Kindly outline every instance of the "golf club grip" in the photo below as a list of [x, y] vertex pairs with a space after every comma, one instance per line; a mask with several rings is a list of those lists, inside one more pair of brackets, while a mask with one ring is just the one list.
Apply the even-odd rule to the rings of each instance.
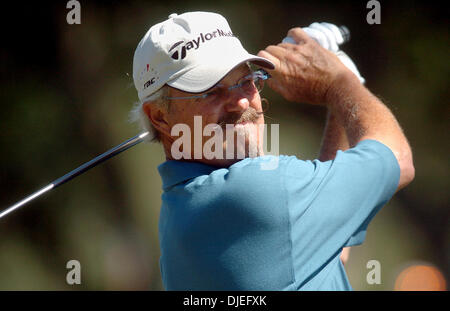
[[[335, 42], [339, 45], [341, 45], [351, 40], [349, 39], [351, 38], [349, 28], [344, 25], [339, 26], [333, 25], [332, 26], [333, 28], [338, 30], [340, 33], [342, 37], [342, 41], [340, 42]], [[286, 43], [297, 44], [297, 43], [292, 37], [286, 36], [282, 41], [282, 43]], [[314, 39], [320, 43], [320, 42], [311, 35], [309, 33], [307, 34], [313, 37], [313, 39]], [[308, 27], [304, 27], [305, 31], [308, 32]]]
[[342, 25], [338, 27], [340, 31], [343, 38], [343, 42], [342, 44], [347, 42], [350, 41], [351, 36], [350, 33], [349, 28], [344, 25]]

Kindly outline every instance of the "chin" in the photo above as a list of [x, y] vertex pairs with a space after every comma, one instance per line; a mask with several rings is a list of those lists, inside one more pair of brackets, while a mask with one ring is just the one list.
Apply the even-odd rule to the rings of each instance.
[[244, 122], [233, 126], [233, 135], [226, 135], [224, 129], [224, 135], [222, 145], [222, 158], [204, 159], [201, 162], [215, 166], [222, 167], [227, 167], [246, 158], [251, 158], [261, 156], [263, 155], [263, 150], [262, 146], [263, 138], [263, 129], [261, 130], [258, 124], [250, 122]]
[[261, 149], [263, 138], [263, 130], [260, 124], [250, 123], [243, 123], [245, 124], [236, 126], [236, 131], [238, 135], [241, 135], [240, 138], [236, 139], [234, 143], [235, 150], [239, 150], [241, 153], [245, 153], [245, 157], [256, 157], [261, 155], [262, 147]]
[[[251, 158], [261, 156], [263, 155], [262, 148], [263, 147], [259, 147], [256, 141], [251, 143], [246, 138], [245, 144], [241, 145], [235, 142], [234, 147], [227, 149], [227, 141], [224, 141], [223, 146], [223, 158], [221, 159], [214, 158], [209, 160], [205, 158], [199, 161], [209, 165], [220, 167], [228, 167], [246, 158]], [[227, 150], [230, 153], [227, 157]], [[242, 147], [245, 146], [245, 149]]]

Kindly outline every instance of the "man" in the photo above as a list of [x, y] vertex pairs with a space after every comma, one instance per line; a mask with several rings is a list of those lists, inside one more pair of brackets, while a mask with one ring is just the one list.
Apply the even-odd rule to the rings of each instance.
[[[204, 12], [192, 12], [179, 15], [171, 14], [169, 19], [150, 28], [137, 47], [134, 58], [133, 76], [140, 100], [137, 110], [146, 126], [162, 144], [167, 160], [158, 167], [163, 183], [162, 204], [159, 227], [161, 253], [160, 264], [164, 287], [169, 290], [351, 290], [340, 257], [343, 248], [363, 243], [368, 223], [394, 193], [412, 181], [414, 172], [410, 147], [394, 116], [358, 79], [334, 54], [321, 47], [300, 28], [291, 29], [288, 34], [297, 44], [285, 43], [267, 47], [256, 56], [247, 53], [222, 16]], [[287, 100], [326, 106], [329, 112], [319, 160], [305, 161], [292, 156], [267, 156], [263, 155], [261, 126], [264, 118], [259, 88], [264, 81]], [[179, 144], [180, 124], [194, 133], [200, 122], [202, 134], [210, 123], [213, 129], [232, 129], [212, 148], [206, 148], [207, 138], [200, 142], [188, 135], [190, 144]], [[263, 72], [251, 72], [248, 62], [264, 68], [271, 78]], [[277, 165], [268, 170], [262, 164], [275, 157]], [[245, 160], [238, 157], [239, 145], [245, 149]], [[233, 139], [240, 135], [244, 140]]]

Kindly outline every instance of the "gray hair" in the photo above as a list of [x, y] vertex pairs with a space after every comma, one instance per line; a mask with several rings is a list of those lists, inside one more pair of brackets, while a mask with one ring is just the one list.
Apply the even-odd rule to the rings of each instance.
[[160, 142], [161, 139], [160, 134], [153, 125], [149, 118], [146, 114], [143, 109], [143, 105], [148, 102], [152, 102], [162, 108], [169, 109], [169, 100], [165, 98], [168, 97], [169, 87], [165, 85], [154, 93], [146, 98], [138, 102], [134, 103], [133, 107], [129, 114], [129, 122], [138, 124], [140, 128], [144, 131], [148, 131], [150, 134], [146, 136], [145, 141], [150, 142]]

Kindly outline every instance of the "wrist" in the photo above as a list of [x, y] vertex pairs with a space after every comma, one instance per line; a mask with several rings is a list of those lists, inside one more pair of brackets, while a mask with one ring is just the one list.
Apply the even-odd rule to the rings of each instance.
[[336, 76], [336, 77], [326, 92], [324, 98], [324, 105], [332, 111], [335, 105], [338, 104], [359, 90], [364, 88], [356, 75], [349, 71], [344, 71]]

